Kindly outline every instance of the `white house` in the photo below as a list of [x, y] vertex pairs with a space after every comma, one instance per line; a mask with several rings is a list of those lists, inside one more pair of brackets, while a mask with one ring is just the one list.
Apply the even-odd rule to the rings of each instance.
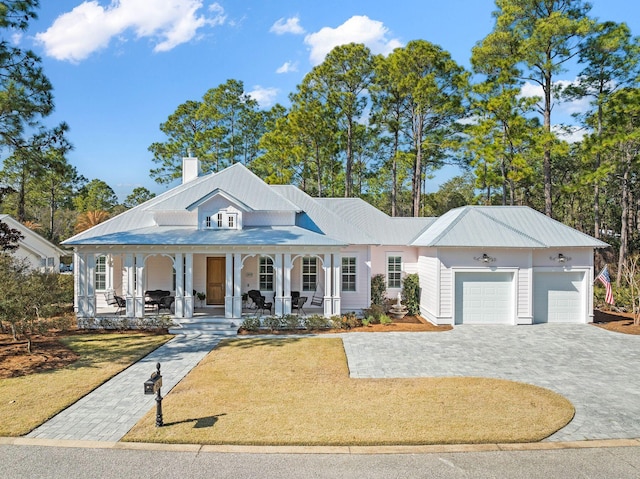
[[27, 261], [31, 268], [42, 271], [53, 272], [59, 272], [60, 264], [60, 258], [68, 254], [55, 245], [10, 216], [6, 214], [0, 214], [0, 222], [6, 223], [11, 228], [17, 230], [25, 237], [18, 242], [18, 248], [11, 253], [14, 257]]
[[395, 297], [401, 290], [404, 275], [418, 272], [421, 290], [421, 315], [436, 324], [483, 323], [527, 324], [542, 322], [587, 322], [593, 319], [593, 250], [608, 245], [525, 207], [493, 207], [471, 206], [454, 209], [439, 218], [393, 218], [356, 198], [312, 198], [294, 186], [268, 185], [239, 163], [219, 172], [200, 177], [198, 159], [185, 158], [182, 184], [136, 207], [63, 242], [75, 251], [76, 307], [78, 318], [93, 318], [104, 305], [104, 291], [112, 290], [125, 299], [127, 317], [145, 316], [145, 290], [165, 290], [175, 297], [175, 316], [188, 318], [194, 314], [194, 291], [206, 293], [206, 306], [230, 318], [241, 318], [244, 293], [258, 289], [273, 306], [276, 316], [292, 312], [292, 294], [318, 298], [322, 314], [329, 316], [368, 307], [371, 302], [370, 285], [372, 274], [385, 274], [388, 297]]

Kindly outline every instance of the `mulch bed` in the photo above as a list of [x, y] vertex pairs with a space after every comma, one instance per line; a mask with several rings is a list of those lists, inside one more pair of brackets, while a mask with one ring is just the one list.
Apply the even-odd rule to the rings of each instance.
[[241, 328], [238, 333], [239, 335], [274, 334], [278, 335], [299, 334], [326, 334], [352, 332], [392, 332], [424, 331], [435, 332], [451, 330], [452, 326], [437, 326], [430, 323], [420, 316], [405, 316], [404, 318], [387, 325], [375, 324], [348, 329], [309, 330], [279, 330], [271, 332], [267, 330], [249, 331]]
[[620, 333], [636, 335], [640, 335], [640, 325], [634, 325], [633, 313], [625, 313], [595, 310], [594, 313], [594, 325], [601, 328]]

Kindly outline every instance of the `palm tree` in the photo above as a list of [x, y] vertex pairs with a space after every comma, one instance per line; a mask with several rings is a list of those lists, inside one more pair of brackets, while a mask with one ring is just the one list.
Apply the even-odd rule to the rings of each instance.
[[96, 210], [94, 211], [89, 211], [79, 214], [75, 227], [75, 232], [79, 233], [84, 231], [105, 221], [111, 217], [108, 212], [101, 210]]

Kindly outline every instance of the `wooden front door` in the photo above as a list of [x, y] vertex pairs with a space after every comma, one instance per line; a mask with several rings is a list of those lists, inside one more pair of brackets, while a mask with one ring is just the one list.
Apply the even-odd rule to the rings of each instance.
[[224, 257], [207, 257], [207, 280], [206, 303], [209, 305], [223, 305], [225, 296], [226, 260]]

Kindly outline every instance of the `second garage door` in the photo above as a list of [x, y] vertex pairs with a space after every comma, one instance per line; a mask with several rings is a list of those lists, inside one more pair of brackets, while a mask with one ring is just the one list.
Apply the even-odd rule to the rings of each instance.
[[514, 315], [513, 302], [513, 273], [496, 272], [486, 273], [456, 273], [455, 278], [455, 324], [512, 324]]
[[541, 273], [534, 273], [534, 301], [533, 310], [535, 323], [557, 323], [561, 322], [570, 323], [578, 323], [586, 321], [583, 309], [582, 292], [583, 272], [575, 272]]

